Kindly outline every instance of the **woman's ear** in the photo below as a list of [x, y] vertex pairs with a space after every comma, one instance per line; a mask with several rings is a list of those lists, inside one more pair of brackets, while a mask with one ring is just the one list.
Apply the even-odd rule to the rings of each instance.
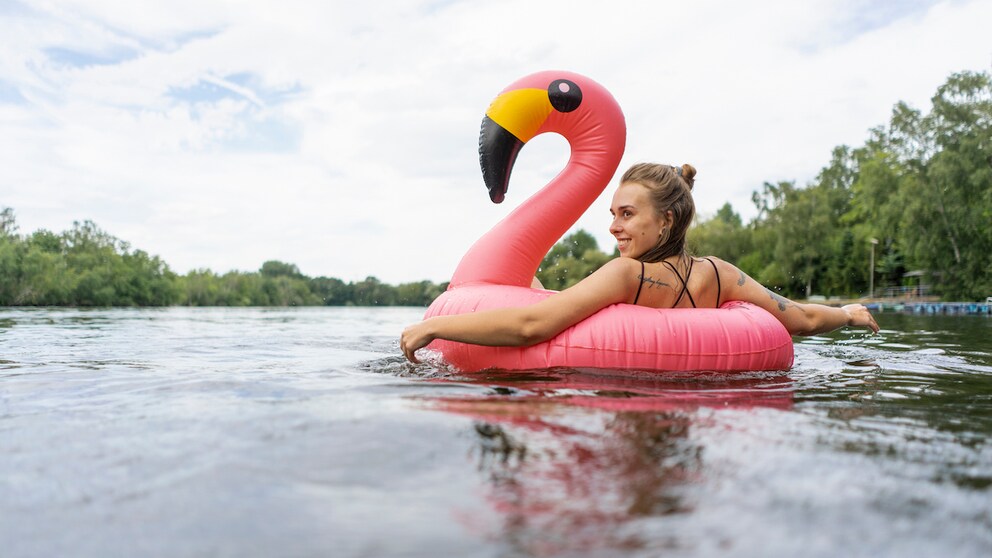
[[662, 235], [669, 231], [672, 227], [672, 223], [675, 223], [675, 218], [672, 214], [672, 210], [670, 209], [663, 214], [659, 220], [659, 223], [661, 226], [658, 234]]

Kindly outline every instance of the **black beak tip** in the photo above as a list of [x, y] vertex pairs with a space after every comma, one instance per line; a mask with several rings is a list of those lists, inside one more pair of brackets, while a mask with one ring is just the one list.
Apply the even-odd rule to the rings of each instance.
[[479, 144], [480, 162], [483, 178], [489, 192], [490, 199], [494, 203], [501, 203], [504, 199], [513, 165], [518, 154], [524, 143], [487, 116], [483, 119]]

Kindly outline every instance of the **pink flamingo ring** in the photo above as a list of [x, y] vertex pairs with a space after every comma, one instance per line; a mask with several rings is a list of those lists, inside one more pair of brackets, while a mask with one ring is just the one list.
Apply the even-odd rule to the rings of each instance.
[[[556, 293], [528, 287], [546, 252], [561, 238], [609, 184], [620, 162], [625, 146], [626, 131], [624, 115], [612, 95], [595, 81], [572, 72], [544, 71], [521, 78], [502, 91], [487, 109], [480, 135], [480, 160], [483, 177], [493, 203], [504, 200], [515, 158], [525, 143], [542, 132], [560, 133], [570, 144], [571, 156], [562, 172], [482, 236], [466, 253], [453, 274], [448, 290], [431, 303], [425, 317], [533, 304]], [[785, 327], [767, 311], [746, 302], [730, 301], [715, 309], [656, 309], [626, 304], [610, 305], [547, 341], [527, 347], [488, 347], [436, 339], [428, 347], [457, 369], [468, 372], [486, 369], [527, 370], [559, 367], [654, 371], [718, 371], [789, 370], [794, 358], [792, 339]]]

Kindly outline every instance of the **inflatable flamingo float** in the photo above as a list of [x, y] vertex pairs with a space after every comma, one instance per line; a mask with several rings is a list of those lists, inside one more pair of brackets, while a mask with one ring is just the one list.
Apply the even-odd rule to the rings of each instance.
[[[595, 200], [611, 180], [623, 155], [626, 131], [623, 113], [610, 93], [591, 79], [569, 72], [539, 72], [516, 81], [499, 94], [486, 112], [480, 135], [480, 163], [491, 200], [497, 204], [504, 200], [516, 155], [527, 141], [544, 132], [556, 132], [567, 138], [572, 152], [566, 167], [554, 179], [481, 237], [466, 253], [454, 273], [447, 291], [437, 298], [427, 310], [426, 317], [532, 304], [555, 294], [551, 291], [528, 288], [543, 257]], [[748, 303], [731, 301], [716, 309], [655, 309], [627, 304], [610, 305], [545, 342], [526, 347], [489, 347], [435, 339], [427, 348], [439, 353], [446, 362], [467, 373], [487, 369], [527, 370], [560, 367], [658, 371], [693, 370], [733, 371], [790, 369], [793, 361], [792, 337], [778, 320], [762, 309]]]

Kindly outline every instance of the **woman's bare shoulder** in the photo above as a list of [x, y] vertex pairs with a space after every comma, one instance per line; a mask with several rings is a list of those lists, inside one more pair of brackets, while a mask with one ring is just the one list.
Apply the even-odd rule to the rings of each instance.
[[606, 263], [588, 277], [564, 292], [570, 291], [589, 292], [604, 294], [609, 293], [607, 297], [620, 299], [612, 301], [623, 301], [627, 298], [627, 293], [637, 286], [642, 272], [641, 261], [626, 257], [619, 257], [611, 260]]
[[594, 274], [599, 275], [617, 281], [622, 281], [626, 283], [635, 283], [640, 281], [643, 268], [643, 264], [638, 260], [632, 258], [620, 256], [611, 260], [598, 269]]
[[723, 299], [732, 296], [736, 297], [749, 281], [755, 283], [746, 273], [739, 269], [736, 265], [716, 256], [707, 256], [703, 259], [708, 259], [715, 265], [719, 275], [721, 286], [724, 291]]
[[766, 288], [735, 265], [712, 255], [710, 259], [716, 264], [719, 271], [724, 292], [723, 300], [740, 300], [750, 302], [763, 307], [773, 303], [780, 307], [785, 303], [794, 304]]
[[635, 270], [639, 273], [642, 265], [640, 261], [636, 259], [624, 256], [620, 256], [612, 259], [602, 266], [601, 269], [608, 268], [612, 271], [617, 272], [621, 272]]
[[723, 259], [716, 256], [706, 256], [701, 259], [707, 259], [713, 262], [716, 266], [721, 275], [725, 274], [734, 276], [734, 278], [739, 280], [742, 277], [747, 277], [737, 266]]

